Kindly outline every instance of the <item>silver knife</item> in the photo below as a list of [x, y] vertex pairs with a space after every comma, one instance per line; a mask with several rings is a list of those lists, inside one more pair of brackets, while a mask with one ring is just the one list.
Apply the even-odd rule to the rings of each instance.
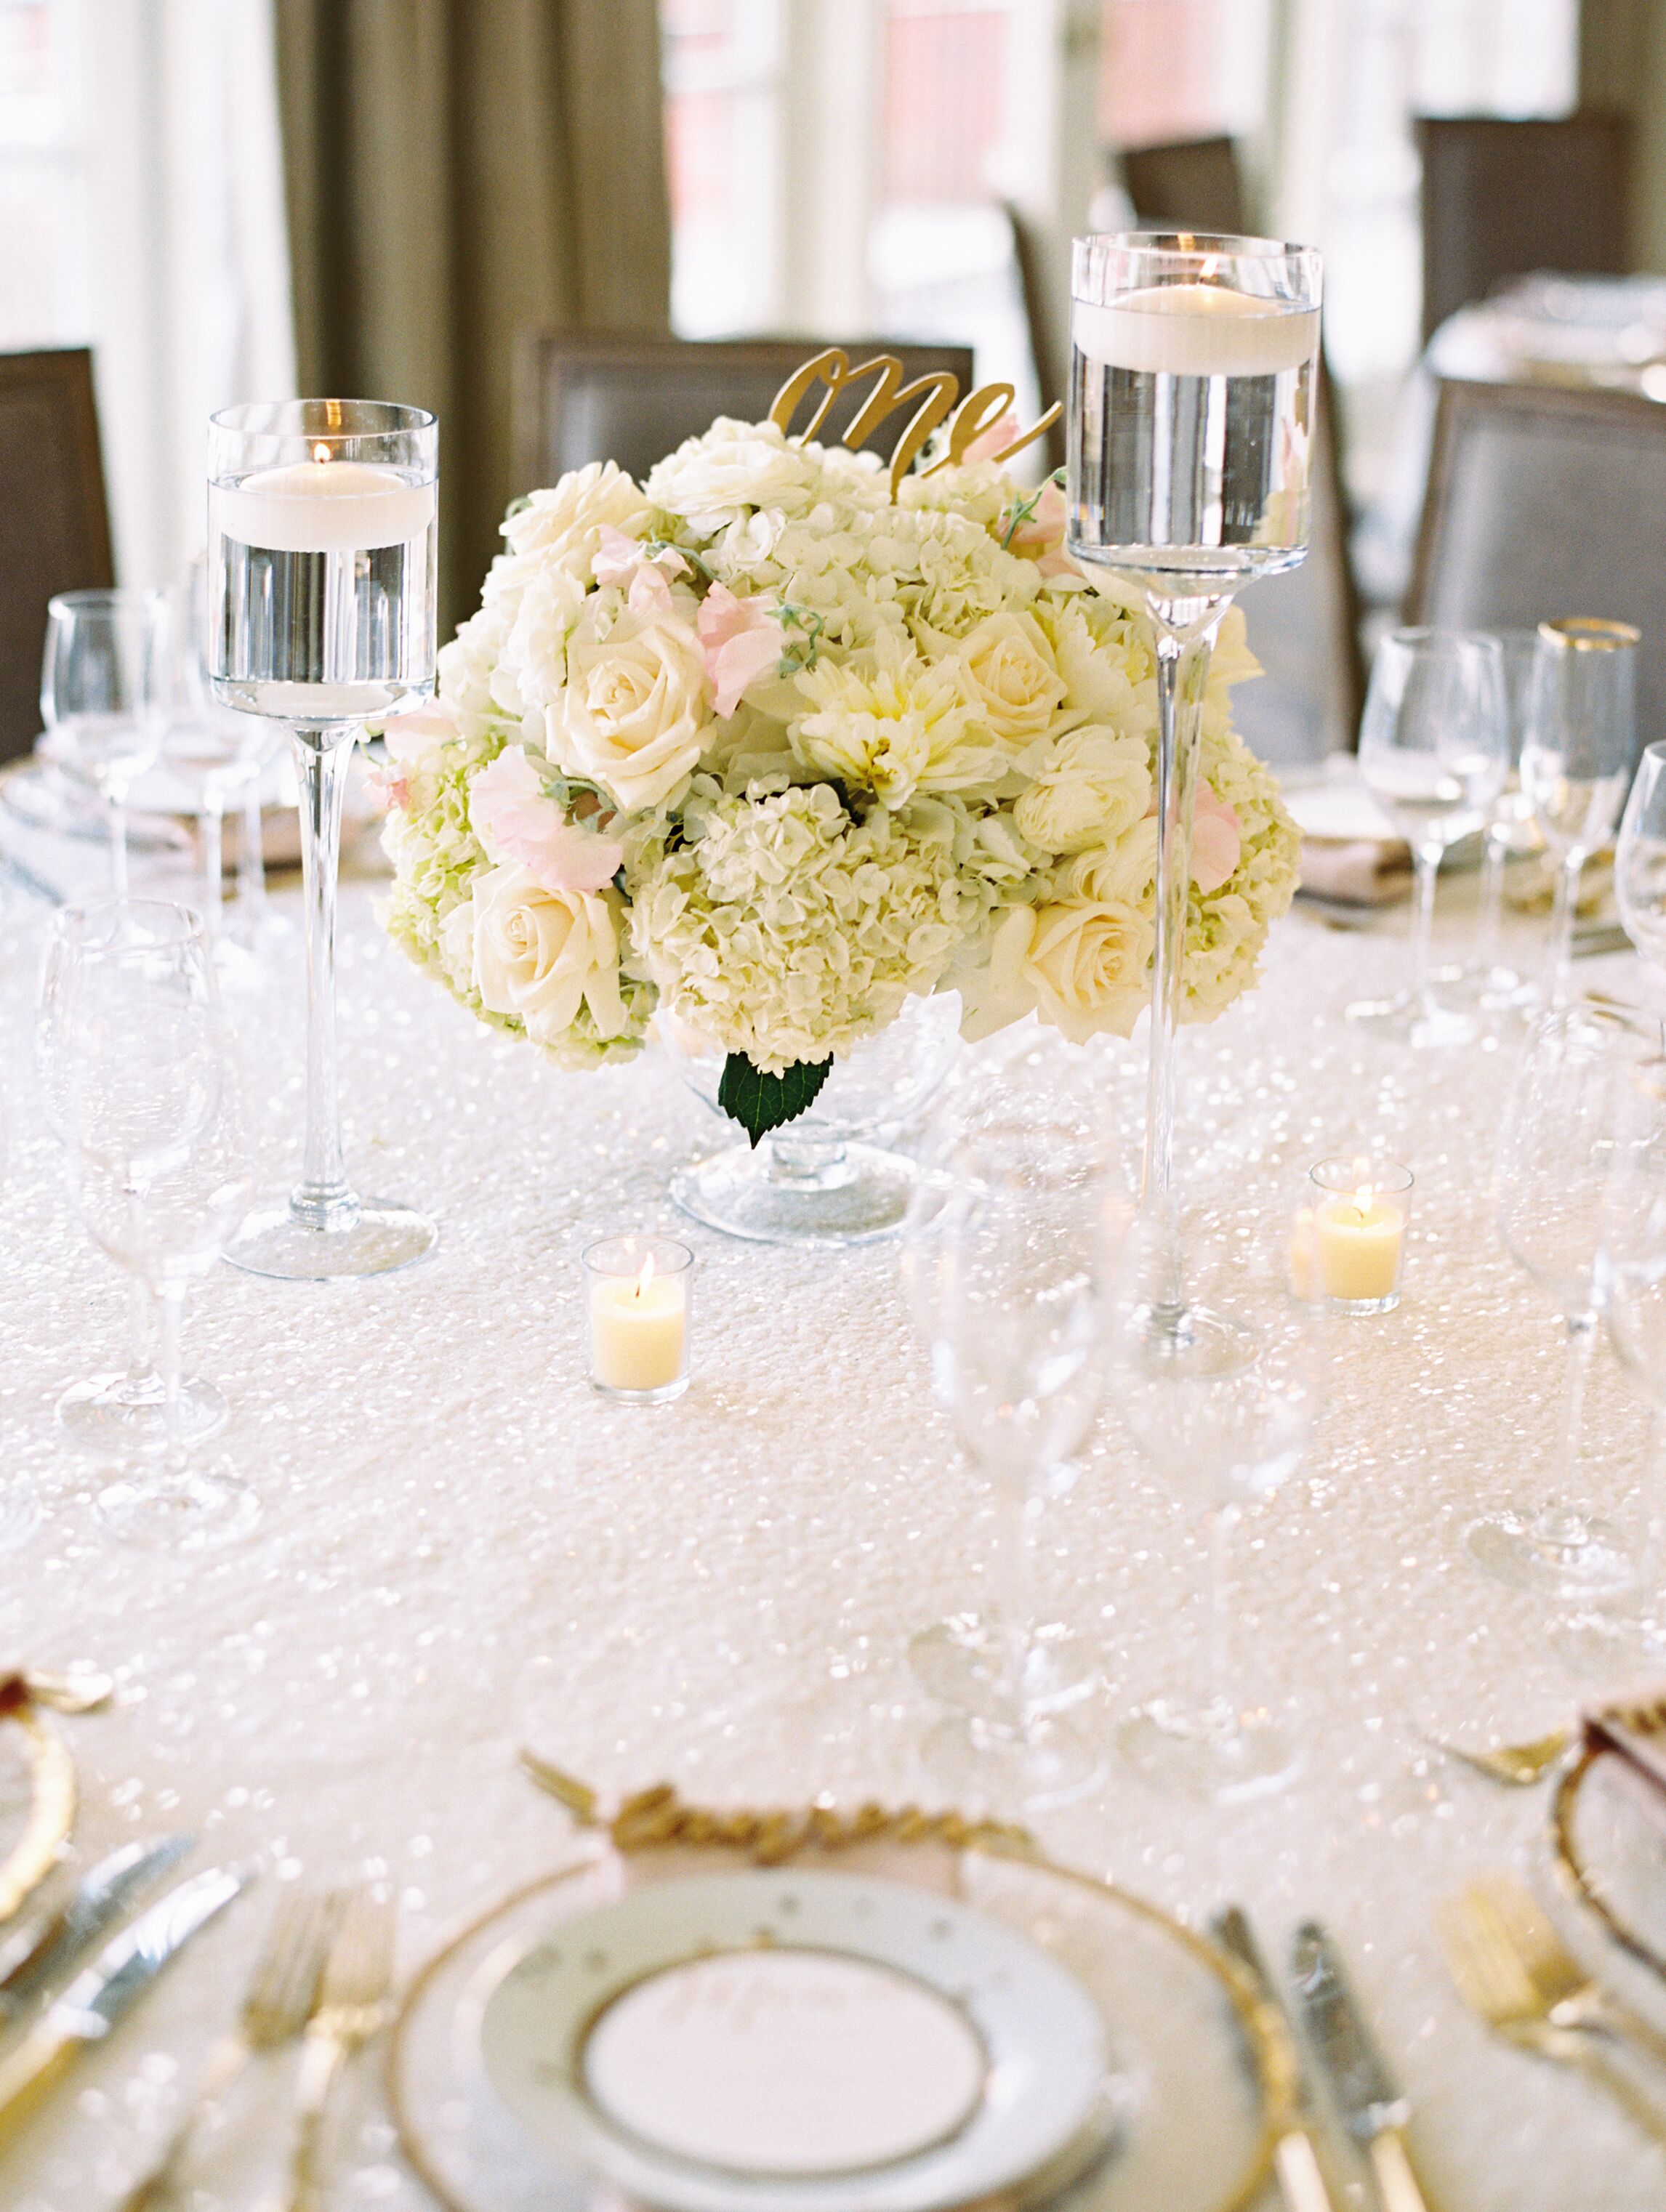
[[[1291, 2094], [1282, 2111], [1275, 2112], [1275, 2124], [1280, 2128], [1274, 2153], [1281, 2193], [1290, 2212], [1335, 2212], [1317, 2157], [1311, 2130], [1312, 2107], [1305, 2074], [1300, 2064], [1293, 2034], [1291, 2039], [1294, 2069]], [[1244, 1912], [1235, 1905], [1216, 1914], [1209, 1925], [1215, 1942], [1247, 1974], [1262, 2004], [1273, 2008], [1288, 2026], [1287, 2016]]]
[[240, 1869], [210, 1869], [177, 1886], [112, 1941], [52, 2006], [36, 2027], [0, 2065], [0, 2136], [10, 2131], [65, 2075], [88, 2048], [103, 2041], [173, 1955], [243, 1888], [249, 1876]]
[[61, 1907], [36, 1916], [0, 1947], [0, 2020], [15, 2019], [52, 1981], [68, 1972], [122, 1920], [140, 1895], [173, 1868], [195, 1844], [193, 1836], [178, 1833], [149, 1844], [135, 1843], [112, 1853], [91, 1869]]
[[1366, 2028], [1330, 1937], [1319, 1923], [1309, 1921], [1298, 1929], [1292, 1943], [1292, 1972], [1310, 2040], [1325, 2071], [1347, 2128], [1370, 2162], [1383, 2212], [1430, 2212], [1403, 2142], [1410, 2109], [1386, 2070]]

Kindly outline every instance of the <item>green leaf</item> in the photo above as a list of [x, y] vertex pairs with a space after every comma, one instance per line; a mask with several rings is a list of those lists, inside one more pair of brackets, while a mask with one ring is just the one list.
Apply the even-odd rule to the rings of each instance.
[[802, 1115], [812, 1104], [832, 1069], [832, 1060], [791, 1064], [780, 1076], [760, 1072], [743, 1053], [728, 1054], [718, 1091], [719, 1108], [745, 1130], [754, 1150], [763, 1135]]

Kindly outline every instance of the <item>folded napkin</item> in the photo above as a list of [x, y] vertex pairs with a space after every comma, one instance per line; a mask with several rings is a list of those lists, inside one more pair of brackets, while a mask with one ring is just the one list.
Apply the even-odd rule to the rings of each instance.
[[1372, 839], [1335, 840], [1306, 836], [1302, 842], [1299, 862], [1299, 889], [1310, 896], [1359, 906], [1386, 906], [1408, 896], [1413, 879], [1413, 866], [1409, 849], [1402, 842]]

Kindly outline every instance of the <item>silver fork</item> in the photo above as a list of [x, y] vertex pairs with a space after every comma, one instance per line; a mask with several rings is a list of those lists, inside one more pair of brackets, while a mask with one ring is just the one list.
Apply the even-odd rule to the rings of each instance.
[[345, 2059], [379, 2031], [386, 2018], [393, 1971], [395, 1909], [362, 1887], [349, 1895], [325, 1961], [318, 2007], [308, 2028], [296, 2099], [296, 2124], [289, 2212], [317, 2212], [321, 2202], [319, 2155], [324, 2124], [335, 2081]]
[[341, 1903], [337, 1896], [289, 1891], [279, 1902], [245, 1995], [238, 2027], [211, 2054], [192, 2100], [158, 2159], [120, 2203], [117, 2212], [143, 2212], [167, 2191], [209, 2105], [221, 2098], [254, 2056], [295, 2039], [306, 2027], [318, 1997], [319, 1982]]

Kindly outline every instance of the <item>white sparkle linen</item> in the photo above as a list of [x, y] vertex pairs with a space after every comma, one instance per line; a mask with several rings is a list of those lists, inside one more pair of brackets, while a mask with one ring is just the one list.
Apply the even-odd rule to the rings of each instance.
[[[367, 1190], [435, 1208], [443, 1224], [437, 1256], [406, 1275], [317, 1289], [217, 1272], [188, 1323], [188, 1366], [225, 1387], [236, 1413], [224, 1444], [265, 1502], [261, 1527], [244, 1547], [191, 1561], [118, 1547], [92, 1518], [100, 1470], [61, 1447], [51, 1416], [57, 1393], [120, 1353], [124, 1289], [76, 1226], [27, 1073], [35, 941], [11, 919], [0, 1016], [13, 1138], [0, 1207], [0, 1474], [38, 1488], [46, 1517], [28, 1547], [0, 1560], [3, 1650], [47, 1664], [84, 1656], [119, 1671], [122, 1705], [70, 1726], [85, 1779], [81, 1850], [188, 1823], [210, 1852], [255, 1861], [269, 1876], [196, 1950], [6, 2161], [1, 2197], [21, 2212], [88, 2212], [130, 2175], [234, 2000], [278, 1878], [385, 1875], [403, 1901], [404, 1960], [569, 1848], [564, 1816], [514, 1770], [521, 1740], [610, 1790], [666, 1778], [707, 1802], [920, 1793], [913, 1751], [929, 1715], [901, 1660], [906, 1635], [985, 1588], [989, 1532], [902, 1306], [894, 1245], [823, 1255], [727, 1243], [673, 1214], [666, 1179], [720, 1133], [666, 1060], [569, 1077], [477, 1025], [382, 941], [355, 885], [345, 891], [339, 1000], [350, 1164]], [[1242, 1899], [1273, 1954], [1308, 1913], [1333, 1925], [1413, 2105], [1414, 2149], [1434, 2200], [1475, 2212], [1638, 2212], [1666, 2200], [1662, 2159], [1596, 2091], [1487, 2040], [1448, 1988], [1430, 1916], [1436, 1898], [1500, 1861], [1540, 1869], [1542, 1800], [1426, 1760], [1420, 1731], [1534, 1735], [1590, 1692], [1547, 1649], [1541, 1607], [1481, 1579], [1458, 1550], [1470, 1514], [1505, 1497], [1534, 1498], [1560, 1382], [1559, 1326], [1490, 1228], [1485, 1190], [1511, 1050], [1414, 1055], [1347, 1030], [1341, 1006], [1402, 980], [1408, 950], [1398, 935], [1345, 936], [1298, 916], [1274, 933], [1265, 986], [1211, 1029], [1186, 1032], [1177, 1160], [1189, 1190], [1247, 1201], [1373, 1136], [1419, 1176], [1402, 1309], [1339, 1327], [1339, 1385], [1310, 1466], [1239, 1533], [1241, 1672], [1298, 1701], [1312, 1750], [1308, 1776], [1280, 1797], [1224, 1813], [1164, 1801], [1116, 1770], [1096, 1802], [1037, 1824], [1055, 1854], [1191, 1914]], [[1045, 1605], [1102, 1645], [1108, 1680], [1101, 1725], [1181, 1677], [1202, 1565], [1185, 1522], [1107, 1419], [1045, 1528]], [[610, 1407], [586, 1388], [579, 1249], [603, 1232], [668, 1227], [697, 1249], [691, 1390], [672, 1407]], [[293, 960], [264, 999], [240, 1005], [268, 1176], [289, 1170], [301, 1111], [299, 981]], [[1589, 1486], [1608, 1510], [1637, 1526], [1658, 1493], [1646, 1414], [1603, 1346], [1590, 1398]], [[337, 2205], [417, 2208], [366, 2067], [362, 2069]], [[1110, 1096], [1137, 1133], [1138, 1048], [1115, 1047]], [[1640, 992], [1646, 981], [1630, 959], [1582, 963], [1580, 980]]]

